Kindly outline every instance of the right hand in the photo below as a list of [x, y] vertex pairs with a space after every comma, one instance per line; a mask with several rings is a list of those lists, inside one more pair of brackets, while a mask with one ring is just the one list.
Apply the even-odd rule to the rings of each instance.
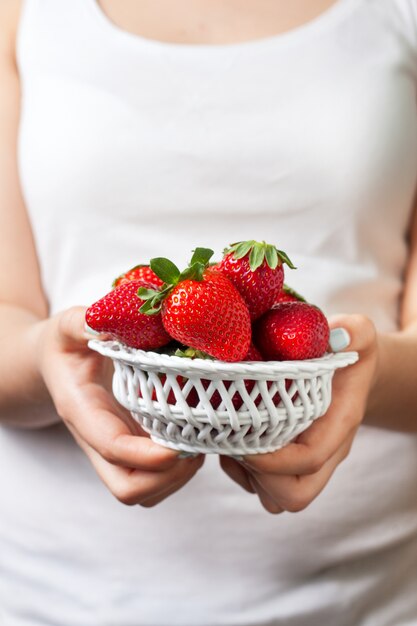
[[78, 444], [88, 457], [100, 478], [117, 499], [127, 505], [139, 504], [146, 507], [154, 506], [186, 484], [204, 463], [204, 455], [180, 459], [177, 452], [154, 443], [133, 419], [127, 411], [117, 403], [111, 392], [112, 361], [87, 348], [87, 341], [93, 337], [85, 332], [85, 308], [73, 307], [45, 321], [40, 335], [39, 348], [39, 369], [58, 413]]

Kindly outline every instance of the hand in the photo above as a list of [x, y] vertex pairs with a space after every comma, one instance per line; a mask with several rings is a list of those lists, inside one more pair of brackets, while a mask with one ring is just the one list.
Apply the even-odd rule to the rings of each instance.
[[348, 455], [356, 433], [365, 413], [369, 394], [375, 382], [378, 359], [378, 345], [375, 327], [369, 319], [361, 315], [341, 315], [332, 317], [329, 321], [330, 328], [345, 328], [351, 339], [348, 349], [359, 352], [359, 361], [352, 366], [336, 371], [332, 383], [332, 402], [326, 414], [313, 423], [309, 428], [298, 436], [296, 441], [273, 453], [245, 456], [241, 462], [225, 456], [220, 457], [221, 466], [228, 475], [248, 491], [256, 493], [265, 509], [271, 513], [280, 513], [284, 511], [297, 512], [307, 507], [323, 489], [338, 466]]
[[117, 499], [127, 505], [139, 504], [146, 507], [154, 506], [186, 484], [204, 463], [203, 455], [193, 458], [180, 459], [177, 452], [155, 444], [126, 411], [117, 403], [111, 392], [112, 362], [89, 349], [86, 342], [92, 337], [84, 331], [85, 308], [74, 307], [46, 321], [39, 342], [39, 369], [54, 403], [58, 413], [78, 444], [88, 457], [100, 478]]

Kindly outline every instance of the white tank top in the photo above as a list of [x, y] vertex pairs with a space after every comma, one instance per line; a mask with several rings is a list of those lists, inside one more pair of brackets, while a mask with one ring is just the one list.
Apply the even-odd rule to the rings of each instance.
[[[371, 317], [381, 331], [395, 331], [407, 252], [405, 234], [410, 217], [417, 172], [417, 13], [415, 0], [341, 0], [315, 20], [288, 33], [253, 42], [214, 46], [161, 43], [123, 32], [107, 19], [94, 0], [26, 0], [19, 32], [18, 53], [23, 89], [20, 153], [21, 179], [40, 260], [43, 283], [53, 313], [74, 304], [89, 304], [109, 290], [112, 278], [128, 267], [160, 254], [184, 264], [195, 245], [214, 247], [218, 255], [226, 243], [246, 238], [265, 239], [286, 250], [299, 269], [287, 273], [287, 281], [327, 312], [361, 312]], [[362, 426], [350, 454], [315, 502], [302, 513], [272, 516], [263, 510], [256, 497], [243, 491], [221, 472], [216, 456], [208, 456], [204, 468], [184, 489], [153, 509], [125, 508], [109, 494], [65, 428], [59, 425], [33, 432], [0, 428], [0, 604], [4, 625], [113, 626], [397, 626], [417, 624], [417, 437]]]

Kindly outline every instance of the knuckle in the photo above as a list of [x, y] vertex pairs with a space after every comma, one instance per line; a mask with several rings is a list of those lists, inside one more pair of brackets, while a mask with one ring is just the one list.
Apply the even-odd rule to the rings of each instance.
[[98, 450], [97, 450], [101, 457], [106, 461], [111, 464], [117, 464], [118, 459], [116, 457], [112, 448], [109, 444], [101, 444]]
[[132, 506], [138, 503], [138, 495], [132, 490], [128, 484], [121, 484], [119, 485], [110, 487], [110, 490], [114, 497], [121, 503], [127, 506]]
[[295, 494], [289, 498], [289, 499], [286, 503], [285, 507], [288, 512], [294, 513], [299, 512], [307, 508], [307, 507], [311, 502], [311, 498], [305, 494], [299, 493], [301, 494]]
[[171, 450], [158, 446], [149, 441], [147, 446], [144, 446], [141, 452], [142, 458], [147, 465], [154, 470], [163, 471], [173, 468], [177, 463], [177, 457], [173, 455]]
[[306, 468], [306, 473], [309, 474], [314, 474], [320, 471], [325, 463], [325, 459], [324, 459], [320, 456], [316, 454], [312, 454], [308, 460], [307, 459]]
[[157, 500], [148, 501], [142, 502], [138, 502], [139, 505], [144, 508], [152, 508], [159, 504], [161, 500], [159, 499]]
[[365, 314], [359, 313], [355, 313], [351, 315], [352, 323], [353, 323], [357, 326], [359, 326], [367, 325], [367, 323], [371, 321], [370, 320]]
[[70, 430], [76, 430], [76, 426], [77, 420], [76, 418], [77, 414], [73, 409], [73, 408], [66, 398], [60, 397], [54, 397], [53, 399], [55, 410], [58, 416], [65, 424]]
[[346, 446], [342, 453], [340, 462], [344, 461], [349, 455], [351, 450], [352, 444], [348, 445], [350, 446]]
[[262, 505], [265, 510], [271, 514], [276, 515], [280, 513], [282, 513], [283, 509], [278, 504], [270, 502], [262, 502]]
[[359, 332], [370, 342], [374, 340], [376, 336], [376, 329], [374, 324], [370, 318], [364, 314], [356, 313], [351, 316], [353, 326], [356, 331]]

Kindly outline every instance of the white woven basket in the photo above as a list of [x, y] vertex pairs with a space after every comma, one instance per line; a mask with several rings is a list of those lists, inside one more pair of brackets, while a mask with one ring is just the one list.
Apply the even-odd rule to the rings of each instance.
[[228, 363], [219, 361], [183, 358], [133, 349], [114, 341], [103, 342], [91, 339], [89, 347], [114, 361], [113, 393], [122, 406], [129, 410], [134, 418], [155, 442], [174, 449], [194, 453], [214, 453], [233, 456], [271, 452], [286, 445], [327, 411], [331, 400], [331, 380], [336, 369], [352, 364], [359, 358], [356, 352], [328, 354], [320, 358], [302, 361]]

